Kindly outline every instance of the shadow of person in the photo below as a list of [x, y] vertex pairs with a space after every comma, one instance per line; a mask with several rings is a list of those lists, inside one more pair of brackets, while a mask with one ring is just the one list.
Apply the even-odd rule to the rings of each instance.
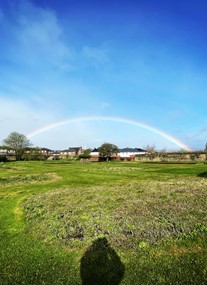
[[106, 238], [99, 238], [93, 242], [91, 246], [87, 249], [85, 253], [81, 259], [81, 263], [80, 272], [82, 280], [82, 285], [118, 285], [121, 281], [124, 275], [125, 267], [116, 253], [114, 249], [111, 248]]
[[207, 178], [207, 172], [203, 172], [197, 175], [199, 177]]

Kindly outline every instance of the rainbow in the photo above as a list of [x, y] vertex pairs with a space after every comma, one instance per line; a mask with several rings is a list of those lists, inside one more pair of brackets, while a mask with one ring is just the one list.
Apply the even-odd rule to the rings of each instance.
[[131, 125], [139, 127], [147, 130], [159, 135], [164, 138], [173, 143], [177, 146], [188, 151], [192, 151], [192, 149], [188, 146], [176, 138], [166, 133], [161, 130], [141, 122], [129, 119], [116, 117], [104, 116], [89, 116], [87, 117], [78, 117], [65, 120], [53, 123], [54, 124], [47, 125], [38, 129], [35, 130], [27, 134], [27, 137], [30, 138], [35, 136], [46, 131], [68, 124], [77, 123], [77, 122], [96, 121], [110, 121], [122, 123]]

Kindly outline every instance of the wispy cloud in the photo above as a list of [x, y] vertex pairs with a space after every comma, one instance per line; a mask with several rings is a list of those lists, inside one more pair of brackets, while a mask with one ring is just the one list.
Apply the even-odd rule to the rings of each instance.
[[207, 141], [207, 128], [204, 126], [199, 129], [195, 128], [197, 129], [192, 130], [188, 133], [186, 137], [186, 141], [192, 142], [191, 143], [192, 147], [196, 149], [198, 149], [198, 145], [200, 145], [202, 150], [203, 148], [204, 150], [205, 144]]
[[188, 134], [188, 138], [191, 139], [199, 138], [204, 137], [206, 137], [207, 133], [207, 128], [205, 127], [204, 127], [200, 129], [195, 131], [196, 132], [192, 132]]
[[99, 47], [101, 48], [85, 46], [83, 48], [83, 54], [84, 56], [92, 61], [91, 63], [95, 65], [100, 65], [107, 64], [109, 62], [109, 58], [107, 49], [105, 48]]
[[16, 15], [17, 19], [17, 24], [15, 32], [16, 37], [18, 46], [17, 47], [19, 54], [19, 59], [27, 62], [33, 64], [37, 63], [37, 61], [41, 61], [56, 65], [67, 64], [65, 63], [70, 57], [72, 52], [68, 45], [64, 42], [63, 38], [64, 34], [56, 14], [52, 10], [46, 9], [36, 6], [30, 2], [25, 1], [20, 4]]
[[[33, 67], [33, 68], [42, 66], [44, 69], [51, 68], [51, 65], [59, 68], [63, 72], [72, 72], [90, 66], [97, 68], [101, 66], [106, 66], [109, 62], [109, 53], [107, 48], [104, 43], [97, 46], [90, 46], [90, 44], [83, 43], [83, 46], [79, 49], [75, 48], [66, 31], [56, 11], [48, 8], [41, 7], [29, 1], [25, 0], [26, 1], [21, 1], [9, 15], [7, 19], [7, 27], [10, 26], [7, 30], [7, 37], [10, 37], [10, 45], [9, 52], [10, 60], [14, 59], [14, 62], [27, 64]], [[0, 10], [0, 21], [3, 16], [4, 17]]]
[[100, 108], [102, 109], [106, 109], [110, 107], [110, 104], [106, 102], [101, 102]]
[[1, 92], [0, 97], [1, 115], [0, 120], [1, 130], [1, 139], [5, 138], [9, 133], [13, 131], [17, 131], [25, 134], [25, 133], [30, 131], [43, 125], [55, 120], [55, 112], [52, 113], [45, 109], [43, 104], [42, 108], [38, 107], [34, 106], [29, 101], [16, 99], [8, 99], [2, 95]]

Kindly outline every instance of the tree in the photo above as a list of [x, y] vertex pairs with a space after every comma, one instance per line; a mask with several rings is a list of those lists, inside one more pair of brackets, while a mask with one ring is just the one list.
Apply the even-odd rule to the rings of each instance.
[[80, 159], [82, 158], [83, 159], [90, 159], [91, 157], [90, 152], [91, 154], [91, 150], [89, 149], [85, 149], [87, 150], [83, 150], [85, 151], [77, 157]]
[[25, 151], [25, 149], [33, 145], [32, 144], [29, 140], [28, 140], [26, 136], [17, 132], [11, 132], [7, 138], [3, 140], [4, 145], [14, 150], [15, 151], [16, 159], [17, 160], [21, 160]]
[[145, 150], [149, 153], [155, 153], [156, 151], [155, 145], [147, 145], [145, 148]]
[[102, 157], [106, 158], [106, 159], [108, 162], [110, 158], [113, 154], [117, 154], [119, 151], [117, 146], [113, 144], [109, 143], [105, 143], [101, 145], [98, 150], [99, 150], [99, 156]]

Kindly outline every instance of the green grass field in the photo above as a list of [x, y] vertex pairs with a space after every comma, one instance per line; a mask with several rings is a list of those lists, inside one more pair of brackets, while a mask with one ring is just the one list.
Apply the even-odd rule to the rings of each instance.
[[201, 285], [207, 284], [207, 164], [156, 164], [131, 162], [86, 163], [53, 161], [54, 162], [11, 162], [0, 165], [0, 284], [4, 285], [21, 284], [41, 285], [50, 284], [116, 285], [121, 284], [169, 284]]

